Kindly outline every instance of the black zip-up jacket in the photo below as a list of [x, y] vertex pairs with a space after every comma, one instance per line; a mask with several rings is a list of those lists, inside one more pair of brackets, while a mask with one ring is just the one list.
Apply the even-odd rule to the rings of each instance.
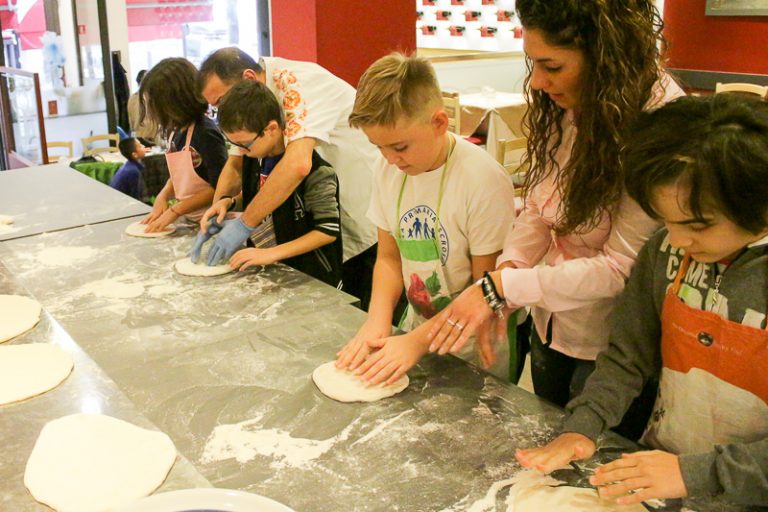
[[[282, 261], [283, 263], [335, 287], [340, 288], [342, 279], [342, 240], [340, 226], [339, 197], [338, 180], [333, 167], [313, 151], [311, 170], [294, 191], [289, 198], [272, 213], [276, 242], [282, 244], [298, 238], [314, 230], [319, 231], [335, 238], [333, 242], [309, 252]], [[249, 205], [259, 191], [261, 168], [259, 160], [244, 156], [242, 175], [243, 205]]]

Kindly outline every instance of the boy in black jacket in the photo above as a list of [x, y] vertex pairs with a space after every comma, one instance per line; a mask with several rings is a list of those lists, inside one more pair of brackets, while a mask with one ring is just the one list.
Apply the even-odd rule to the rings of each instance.
[[[280, 261], [335, 287], [341, 287], [342, 244], [340, 226], [338, 180], [332, 167], [317, 154], [313, 153], [311, 170], [291, 196], [257, 227], [248, 240], [253, 247], [240, 250], [229, 259], [231, 267], [242, 270], [254, 265], [265, 265]], [[241, 192], [243, 204], [249, 204], [285, 152], [284, 135], [285, 121], [283, 111], [273, 93], [259, 81], [243, 81], [232, 88], [220, 103], [218, 113], [220, 128], [230, 143], [240, 149], [244, 157], [240, 183], [228, 183], [225, 188], [234, 196]], [[218, 201], [229, 201], [234, 205], [235, 197], [221, 196]]]

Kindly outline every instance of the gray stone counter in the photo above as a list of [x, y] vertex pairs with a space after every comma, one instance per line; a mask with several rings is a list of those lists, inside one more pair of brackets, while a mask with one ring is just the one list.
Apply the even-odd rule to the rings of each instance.
[[150, 211], [150, 207], [79, 172], [63, 164], [53, 164], [0, 172], [0, 214], [13, 216], [15, 223], [6, 228], [0, 227], [0, 240], [6, 240], [145, 214]]
[[[81, 349], [53, 318], [44, 310], [40, 323], [32, 330], [11, 340], [6, 344], [49, 343], [57, 345], [72, 355], [74, 362], [73, 372], [60, 386], [44, 394], [16, 403], [0, 406], [0, 436], [3, 448], [0, 460], [0, 510], [16, 512], [51, 509], [36, 502], [24, 486], [23, 480], [26, 463], [41, 429], [48, 422], [66, 415], [81, 413], [101, 413], [127, 421], [141, 427], [156, 430], [156, 426], [139, 413], [131, 402], [115, 384]], [[176, 462], [165, 482], [157, 492], [194, 487], [208, 487], [212, 485], [190, 463], [180, 452]], [[0, 263], [0, 294], [13, 294], [29, 296], [28, 291], [12, 278], [6, 268]]]
[[[366, 314], [349, 305], [349, 296], [282, 265], [211, 278], [194, 278], [175, 275], [170, 266], [190, 248], [191, 232], [162, 239], [135, 239], [121, 235], [126, 220], [0, 243], [0, 257], [146, 417], [172, 438], [178, 449], [214, 486], [244, 490], [271, 497], [299, 511], [425, 511], [504, 510], [505, 491], [486, 497], [492, 487], [520, 470], [514, 459], [515, 448], [541, 444], [552, 437], [562, 418], [562, 411], [453, 357], [428, 356], [410, 372], [411, 385], [397, 397], [367, 404], [341, 404], [319, 394], [309, 377], [316, 366], [331, 359], [363, 322]], [[633, 449], [629, 443], [610, 435], [602, 446]], [[728, 510], [708, 505], [694, 510]]]

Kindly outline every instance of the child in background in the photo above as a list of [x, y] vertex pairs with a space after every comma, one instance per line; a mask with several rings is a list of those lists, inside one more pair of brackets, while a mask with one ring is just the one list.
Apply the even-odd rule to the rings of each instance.
[[143, 179], [141, 174], [144, 168], [140, 161], [146, 154], [146, 148], [135, 138], [128, 137], [119, 141], [118, 146], [120, 153], [127, 159], [110, 181], [110, 187], [115, 189], [138, 200], [142, 201], [146, 199], [146, 192]]
[[[255, 247], [239, 250], [229, 260], [233, 268], [243, 270], [254, 265], [265, 265], [280, 261], [335, 287], [341, 287], [342, 246], [338, 194], [338, 182], [333, 168], [313, 151], [311, 170], [289, 197], [257, 227], [249, 239]], [[258, 160], [259, 166], [247, 167], [257, 172], [240, 174], [243, 204], [249, 204], [285, 153], [286, 146], [284, 137], [285, 121], [283, 111], [275, 96], [263, 83], [256, 81], [242, 81], [232, 87], [220, 102], [218, 112], [219, 126], [232, 145], [241, 149], [244, 156]], [[225, 222], [241, 222], [237, 219]]]
[[[372, 198], [368, 216], [378, 227], [378, 253], [374, 270], [372, 298], [367, 320], [354, 337], [338, 354], [337, 367], [355, 370], [371, 383], [393, 382], [414, 365], [428, 349], [427, 330], [431, 319], [465, 288], [495, 266], [495, 261], [501, 250], [505, 233], [514, 218], [514, 188], [502, 167], [484, 150], [448, 132], [448, 117], [443, 107], [441, 91], [431, 65], [423, 59], [392, 54], [377, 61], [364, 73], [359, 83], [354, 107], [349, 119], [351, 126], [362, 129], [370, 141], [378, 147], [387, 162], [375, 171]], [[393, 311], [404, 285], [409, 304], [407, 315], [400, 325], [409, 334], [392, 337]]]
[[625, 155], [627, 191], [647, 213], [663, 221], [665, 226], [643, 247], [629, 281], [613, 313], [609, 347], [598, 356], [596, 370], [587, 381], [584, 392], [569, 403], [563, 434], [544, 447], [517, 451], [517, 457], [523, 466], [549, 472], [571, 460], [590, 457], [596, 449], [595, 440], [604, 430], [617, 424], [646, 381], [660, 375], [659, 393], [642, 442], [657, 450], [632, 453], [599, 468], [591, 479], [603, 497], [618, 497], [618, 503], [627, 504], [652, 499], [716, 494], [741, 504], [764, 505], [768, 502], [768, 337], [766, 326], [768, 300], [768, 103], [732, 96], [682, 98], [640, 118]]

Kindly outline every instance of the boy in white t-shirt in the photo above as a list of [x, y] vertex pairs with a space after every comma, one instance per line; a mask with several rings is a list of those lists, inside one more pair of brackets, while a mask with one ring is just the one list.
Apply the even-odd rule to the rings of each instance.
[[[514, 219], [514, 187], [501, 166], [483, 150], [448, 131], [448, 117], [443, 107], [441, 92], [432, 66], [423, 59], [392, 54], [376, 61], [361, 77], [353, 110], [349, 118], [350, 125], [361, 129], [387, 160], [374, 173], [372, 196], [368, 216], [378, 227], [378, 252], [373, 277], [373, 292], [367, 320], [354, 337], [338, 354], [337, 367], [354, 370], [372, 383], [393, 382], [414, 365], [428, 350], [429, 320], [466, 287], [495, 267], [495, 259], [502, 249], [505, 232]], [[407, 315], [399, 324], [408, 334], [392, 337], [393, 311], [404, 285], [409, 304]]]

